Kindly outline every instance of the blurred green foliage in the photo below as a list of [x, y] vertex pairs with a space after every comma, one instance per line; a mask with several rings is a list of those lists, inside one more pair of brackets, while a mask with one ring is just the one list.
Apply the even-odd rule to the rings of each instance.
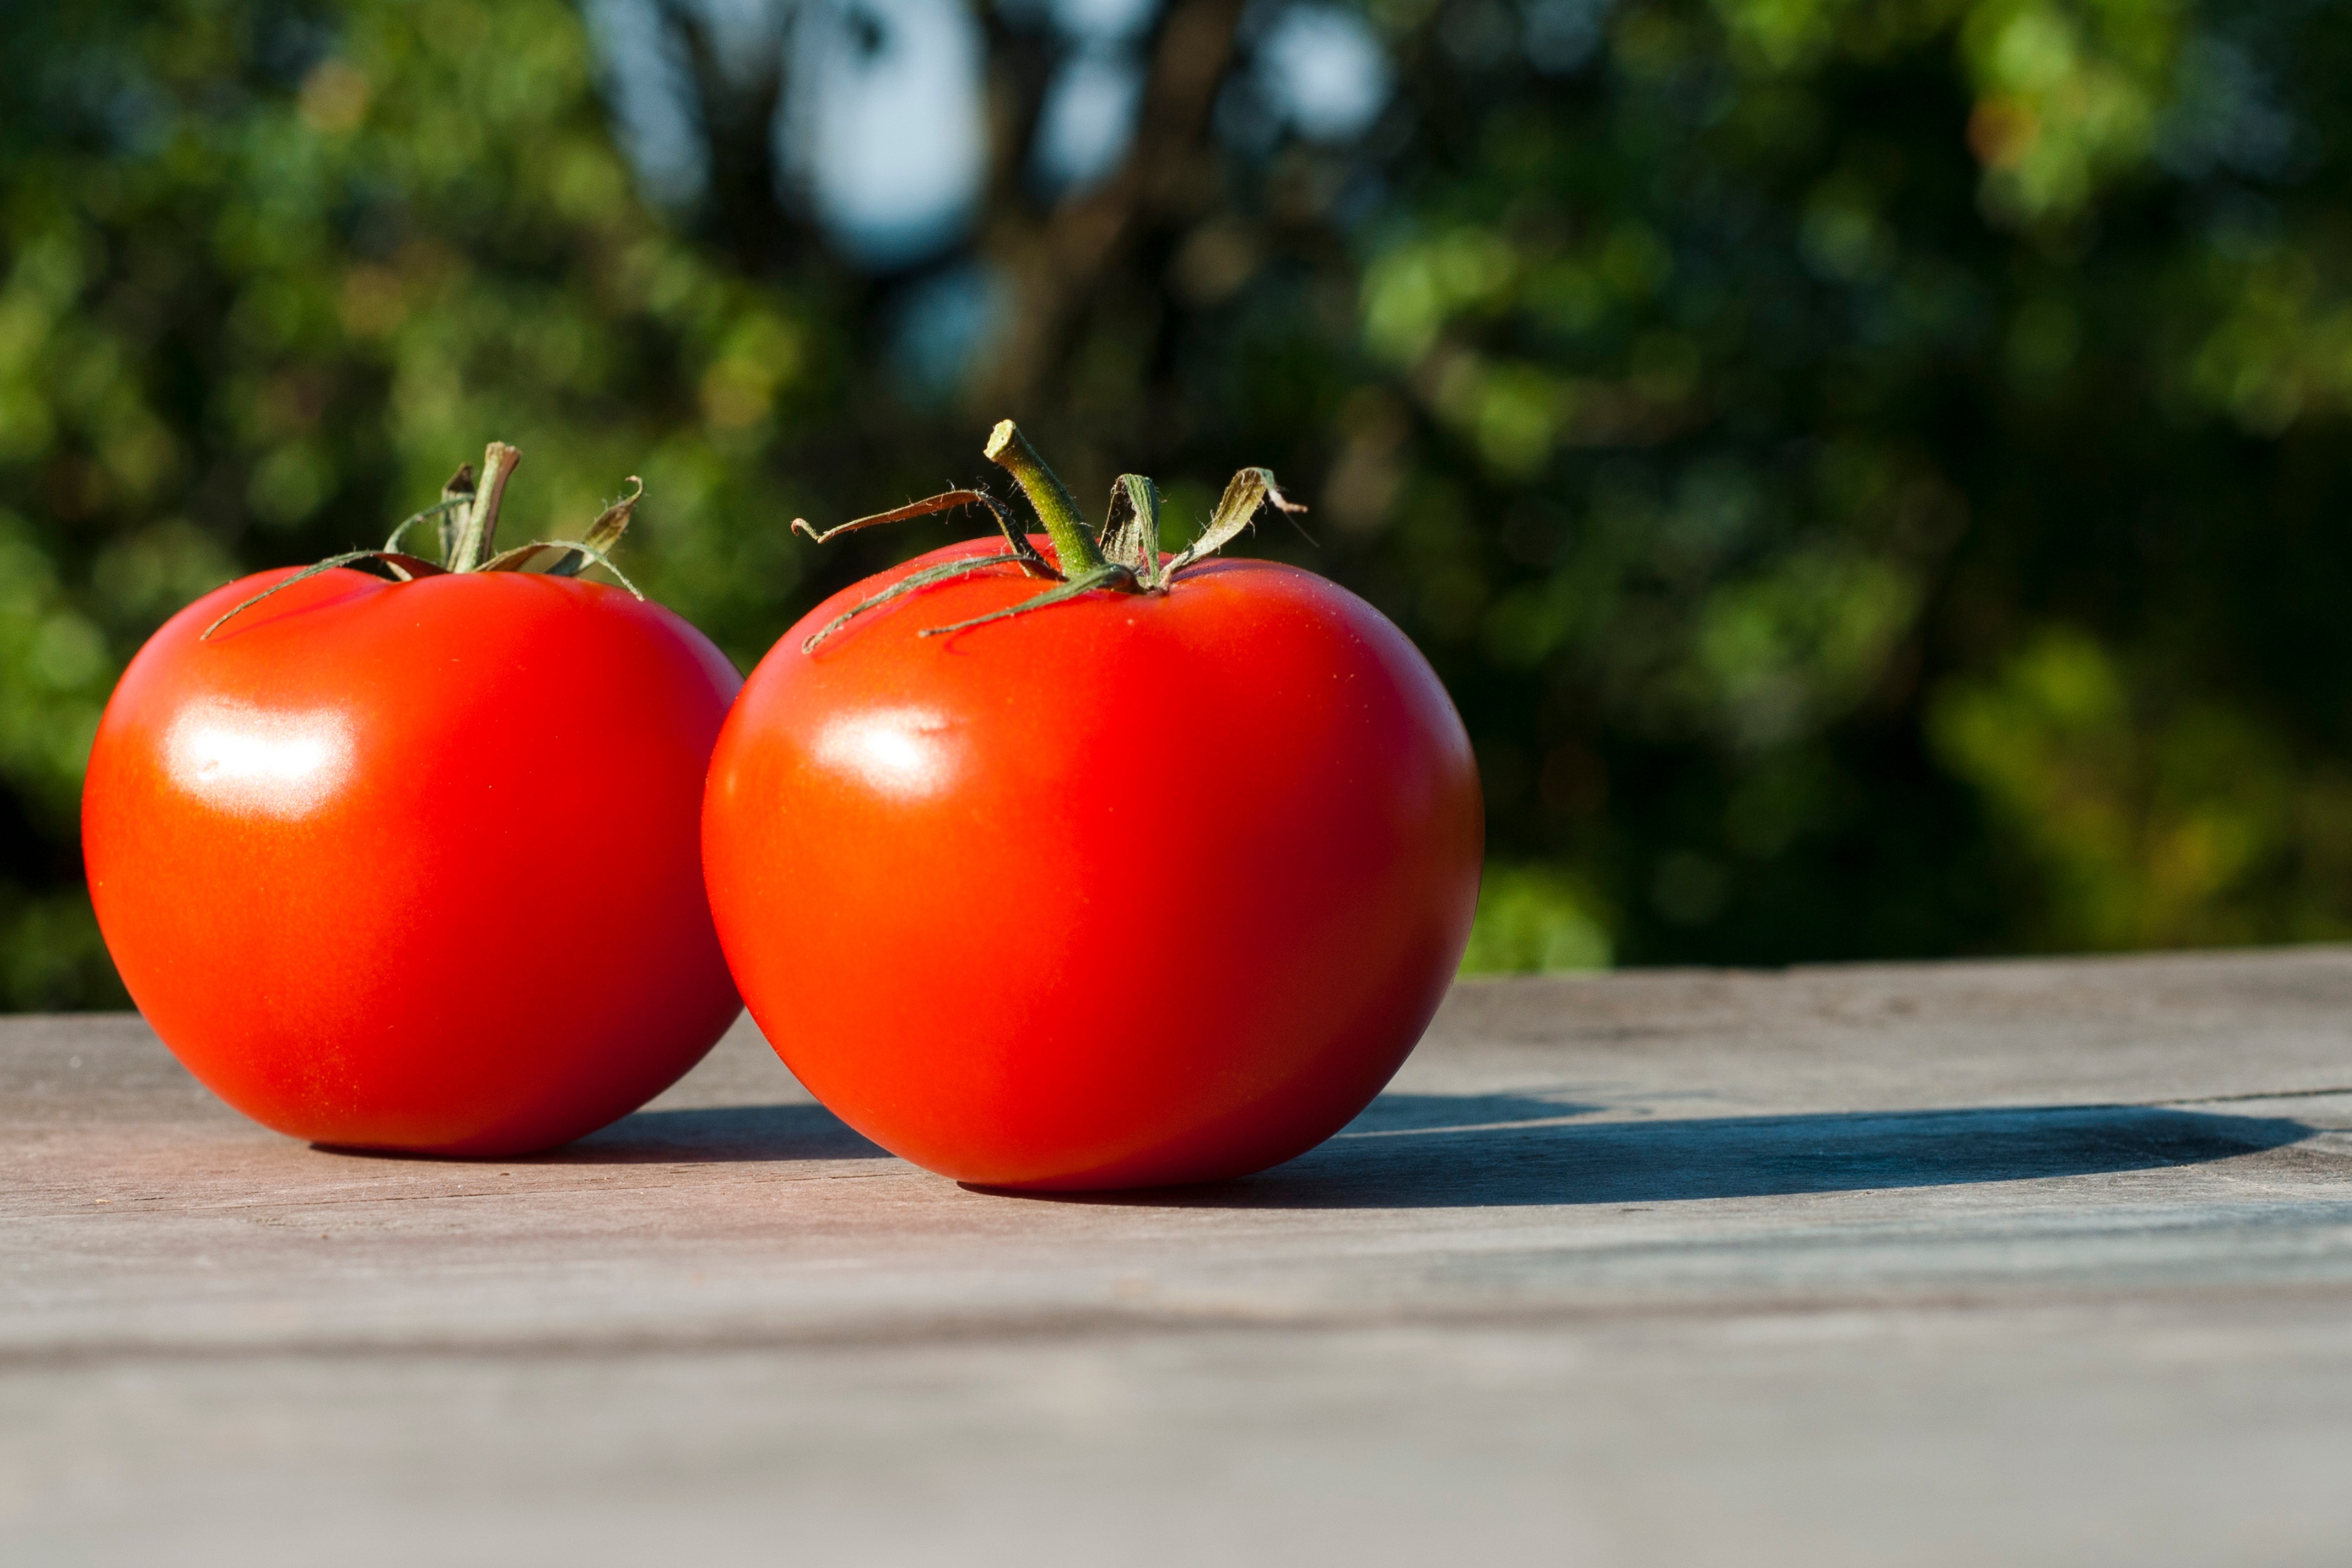
[[[1487, 783], [1493, 856], [1471, 966], [1531, 968], [2279, 941], [2352, 934], [2351, 558], [2335, 524], [2352, 495], [2352, 11], [2285, 0], [2198, 5], [2122, 0], [1366, 0], [1394, 70], [1394, 101], [1363, 137], [1323, 142], [1269, 121], [1252, 49], [1283, 0], [1174, 0], [1153, 26], [1137, 139], [1112, 178], [1057, 197], [1021, 175], [1055, 46], [1029, 7], [986, 13], [995, 166], [971, 240], [951, 257], [893, 274], [854, 266], [781, 179], [771, 126], [783, 78], [725, 61], [687, 0], [649, 0], [689, 68], [710, 178], [681, 205], [649, 201], [619, 146], [591, 30], [560, 0], [25, 0], [0, 12], [12, 90], [0, 100], [0, 1003], [22, 1008], [120, 1004], [78, 880], [76, 791], [92, 726], [121, 663], [172, 609], [237, 572], [372, 542], [493, 435], [524, 449], [509, 532], [568, 532], [638, 473], [649, 493], [627, 564], [748, 666], [814, 598], [940, 532], [813, 551], [785, 531], [976, 478], [986, 424], [1014, 414], [1086, 494], [1129, 467], [1157, 473], [1188, 520], [1232, 468], [1267, 462], [1315, 505], [1313, 542], [1271, 529], [1255, 544], [1339, 577], [1400, 620], [1438, 665], [1471, 727]], [[953, 266], [979, 268], [1003, 302], [976, 353], [940, 368], [903, 347], [910, 300]]]

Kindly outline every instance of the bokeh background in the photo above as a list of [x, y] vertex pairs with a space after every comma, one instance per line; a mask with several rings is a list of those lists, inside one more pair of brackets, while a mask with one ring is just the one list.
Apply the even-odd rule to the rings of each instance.
[[748, 666], [821, 594], [973, 523], [943, 520], [818, 551], [786, 533], [790, 517], [836, 520], [981, 477], [987, 426], [1014, 415], [1089, 501], [1129, 468], [1157, 475], [1185, 532], [1234, 467], [1270, 464], [1313, 509], [1307, 538], [1270, 525], [1246, 543], [1343, 580], [1400, 622], [1438, 666], [1472, 729], [1487, 786], [1492, 854], [1471, 966], [1507, 969], [2265, 942], [2352, 935], [2352, 7], [2286, 0], [9, 0], [0, 26], [0, 1005], [121, 1005], [79, 881], [77, 787], [95, 721], [122, 662], [174, 607], [239, 572], [373, 542], [493, 435], [523, 447], [507, 534], [571, 531], [636, 472], [648, 488], [625, 563]]

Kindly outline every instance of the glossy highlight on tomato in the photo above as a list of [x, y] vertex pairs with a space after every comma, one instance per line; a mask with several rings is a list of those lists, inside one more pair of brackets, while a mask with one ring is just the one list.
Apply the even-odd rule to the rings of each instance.
[[1433, 672], [1401, 632], [1366, 603], [1314, 574], [1258, 560], [1193, 564], [1161, 593], [1093, 593], [942, 637], [917, 635], [1029, 601], [1039, 585], [1016, 564], [999, 564], [879, 604], [805, 653], [805, 637], [912, 574], [1000, 548], [993, 540], [950, 545], [860, 584], [814, 610], [751, 675], [716, 748], [705, 805], [704, 860], [718, 929], [750, 1010], [795, 1076], [846, 1122], [892, 1152], [964, 1183], [1003, 1188], [1101, 1190], [1240, 1176], [1305, 1152], [1354, 1117], [1394, 1074], [1424, 1029], [1460, 962], [1475, 903], [1484, 829], [1475, 770], [1464, 728]]
[[511, 1154], [561, 1144], [628, 1112], [695, 1065], [740, 1010], [702, 893], [697, 836], [705, 764], [739, 679], [725, 656], [675, 614], [595, 582], [524, 572], [456, 572], [396, 583], [340, 567], [303, 578], [200, 637], [224, 613], [293, 574], [270, 572], [224, 587], [174, 616], [130, 664], [100, 721], [84, 790], [84, 845], [92, 897], [107, 944], [137, 1005], [181, 1062], [230, 1105], [278, 1131], [322, 1144], [458, 1155]]

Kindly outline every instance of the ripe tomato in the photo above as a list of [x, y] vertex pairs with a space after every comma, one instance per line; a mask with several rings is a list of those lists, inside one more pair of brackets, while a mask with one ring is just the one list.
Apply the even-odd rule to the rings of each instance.
[[803, 637], [912, 573], [1001, 548], [990, 540], [949, 546], [855, 586], [815, 610], [754, 670], [720, 735], [707, 789], [703, 859], [721, 941], [752, 1015], [801, 1082], [853, 1127], [905, 1158], [972, 1184], [1045, 1190], [1142, 1186], [1234, 1177], [1301, 1153], [1352, 1119], [1393, 1074], [1426, 1026], [1461, 958], [1475, 902], [1483, 830], [1475, 764], [1460, 721], [1428, 663], [1378, 611], [1323, 578], [1262, 560], [1195, 564], [1161, 595], [1097, 592], [945, 637], [917, 632], [1007, 608], [1036, 595], [1038, 582], [1005, 563], [888, 600], [806, 653]]
[[225, 1100], [271, 1128], [323, 1144], [471, 1155], [514, 1153], [563, 1143], [631, 1110], [698, 1062], [740, 1010], [701, 890], [696, 835], [706, 761], [739, 679], [726, 658], [674, 614], [604, 584], [539, 574], [463, 572], [394, 583], [340, 568], [301, 580], [199, 638], [224, 612], [291, 574], [267, 573], [222, 588], [173, 616], [134, 658], [101, 719], [84, 789], [84, 843], [92, 896], [105, 939], [134, 1001], [179, 1060]]

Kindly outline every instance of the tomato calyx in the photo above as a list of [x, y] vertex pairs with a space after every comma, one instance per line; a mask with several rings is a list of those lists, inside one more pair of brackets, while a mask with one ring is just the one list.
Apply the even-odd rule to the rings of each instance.
[[821, 544], [841, 534], [975, 504], [989, 510], [1010, 548], [1002, 552], [965, 557], [911, 574], [839, 615], [803, 641], [805, 655], [858, 616], [899, 596], [1007, 563], [1055, 584], [1014, 605], [958, 623], [922, 629], [919, 637], [937, 637], [1034, 612], [1100, 589], [1130, 594], [1167, 594], [1176, 574], [1223, 548], [1247, 527], [1265, 505], [1294, 515], [1308, 509], [1284, 495], [1270, 469], [1251, 467], [1234, 473], [1202, 533], [1181, 552], [1163, 562], [1159, 549], [1160, 495], [1149, 477], [1125, 473], [1115, 479], [1105, 521], [1090, 529], [1071, 493], [1009, 418], [994, 426], [982, 455], [1010, 472], [1047, 535], [1055, 557], [1051, 563], [1034, 547], [1007, 503], [983, 488], [955, 489], [819, 531], [803, 519], [794, 518], [792, 528]]
[[[603, 565], [638, 600], [646, 596], [608, 557], [626, 530], [645, 490], [641, 479], [630, 477], [631, 492], [604, 509], [579, 540], [544, 540], [494, 552], [497, 523], [505, 489], [522, 456], [517, 447], [495, 440], [487, 447], [478, 484], [471, 463], [462, 464], [443, 489], [440, 500], [399, 522], [381, 548], [346, 552], [313, 563], [236, 605], [205, 629], [198, 640], [205, 640], [234, 617], [268, 597], [308, 578], [337, 567], [367, 563], [382, 566], [397, 583], [451, 574], [522, 571], [545, 552], [560, 552], [544, 574], [572, 577], [590, 564]], [[437, 563], [401, 550], [409, 529], [429, 519], [438, 522], [441, 559]]]

